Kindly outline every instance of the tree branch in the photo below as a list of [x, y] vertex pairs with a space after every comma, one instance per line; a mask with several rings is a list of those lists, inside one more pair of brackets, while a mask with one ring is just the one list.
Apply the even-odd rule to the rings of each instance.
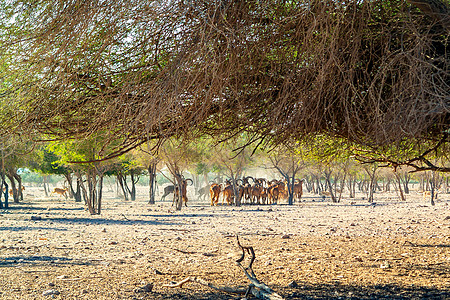
[[411, 4], [415, 6], [421, 10], [425, 14], [429, 16], [434, 20], [442, 25], [447, 32], [450, 32], [450, 9], [448, 5], [444, 1], [438, 0], [406, 0]]

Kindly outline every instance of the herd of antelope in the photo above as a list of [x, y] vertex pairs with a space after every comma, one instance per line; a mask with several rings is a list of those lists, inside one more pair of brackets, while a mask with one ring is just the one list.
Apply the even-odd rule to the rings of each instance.
[[[236, 192], [230, 179], [223, 184], [213, 183], [210, 185], [209, 190], [211, 202], [211, 206], [218, 205], [220, 195], [222, 195], [222, 206], [226, 201], [226, 204], [231, 205], [236, 203], [247, 204], [277, 204], [278, 200], [288, 198], [288, 186], [286, 180], [268, 180], [264, 178], [255, 178], [248, 176], [235, 181]], [[294, 200], [300, 201], [303, 191], [303, 180], [296, 179], [293, 186], [293, 194]], [[204, 188], [202, 191], [198, 190], [200, 194], [205, 193]]]

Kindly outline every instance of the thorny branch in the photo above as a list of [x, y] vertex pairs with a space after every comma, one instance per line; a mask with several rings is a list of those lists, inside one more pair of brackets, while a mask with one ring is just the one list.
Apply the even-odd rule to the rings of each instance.
[[[278, 145], [290, 141], [304, 140], [322, 134], [341, 137], [359, 144], [388, 145], [408, 138], [420, 142], [431, 136], [438, 137], [449, 130], [450, 104], [448, 36], [441, 28], [449, 28], [448, 6], [444, 0], [405, 0], [387, 5], [385, 0], [365, 1], [299, 1], [289, 5], [282, 1], [249, 1], [247, 6], [241, 1], [170, 1], [170, 5], [164, 2], [109, 1], [107, 5], [89, 1], [41, 1], [31, 5], [23, 5], [22, 1], [14, 0], [7, 6], [17, 22], [0, 21], [5, 42], [0, 53], [5, 59], [5, 70], [0, 75], [8, 80], [0, 97], [8, 105], [0, 114], [3, 132], [19, 132], [30, 137], [85, 138], [98, 133], [103, 134], [105, 143], [125, 142], [112, 150], [111, 158], [138, 146], [143, 141], [181, 137], [186, 140], [205, 135], [220, 136], [217, 140], [246, 132], [256, 136], [248, 145], [261, 139], [266, 145]], [[420, 157], [408, 163], [420, 161], [436, 169]], [[24, 27], [17, 31], [16, 23]]]
[[[412, 173], [422, 171], [429, 171], [450, 172], [450, 167], [438, 166], [430, 161], [426, 156], [434, 152], [438, 151], [444, 144], [449, 142], [449, 133], [444, 133], [441, 139], [436, 144], [415, 157], [408, 159], [402, 161], [393, 159], [383, 154], [378, 154], [382, 157], [377, 158], [371, 157], [365, 155], [359, 154], [354, 155], [355, 159], [359, 161], [364, 164], [379, 163], [385, 163], [388, 164], [382, 167], [388, 166], [393, 167], [394, 171], [401, 166], [408, 166], [415, 169], [409, 172]], [[425, 166], [418, 164], [423, 163]]]

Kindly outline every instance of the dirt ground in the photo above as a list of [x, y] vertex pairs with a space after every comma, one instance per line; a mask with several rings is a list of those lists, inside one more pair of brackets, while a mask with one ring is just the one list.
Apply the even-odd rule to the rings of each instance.
[[226, 294], [195, 283], [187, 283], [181, 287], [171, 288], [163, 286], [190, 277], [197, 277], [219, 286], [246, 286], [249, 282], [235, 262], [241, 253], [236, 244], [236, 234], [244, 245], [255, 247], [256, 259], [253, 268], [258, 278], [287, 299], [450, 299], [450, 195], [442, 194], [434, 207], [413, 191], [406, 202], [399, 202], [395, 194], [376, 194], [375, 203], [370, 205], [360, 194], [357, 199], [344, 199], [336, 205], [311, 194], [304, 195], [304, 201], [293, 206], [283, 205], [230, 207], [226, 206], [210, 207], [207, 200], [201, 201], [191, 195], [189, 205], [177, 213], [171, 206], [171, 202], [159, 202], [152, 206], [146, 203], [146, 193], [144, 188], [135, 202], [126, 202], [113, 196], [112, 190], [105, 196], [102, 215], [90, 216], [81, 204], [55, 197], [45, 198], [39, 188], [26, 189], [24, 202], [18, 205], [12, 204], [10, 209], [0, 211], [0, 299], [240, 299], [244, 296]]

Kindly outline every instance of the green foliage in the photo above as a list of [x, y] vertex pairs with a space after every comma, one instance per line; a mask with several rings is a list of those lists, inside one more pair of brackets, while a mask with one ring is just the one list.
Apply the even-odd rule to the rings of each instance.
[[30, 162], [30, 167], [33, 171], [38, 172], [45, 175], [56, 174], [63, 175], [61, 174], [66, 174], [70, 171], [67, 167], [62, 164], [58, 155], [51, 150], [52, 147], [50, 145], [47, 147], [40, 147], [35, 150], [36, 155], [34, 160]]

